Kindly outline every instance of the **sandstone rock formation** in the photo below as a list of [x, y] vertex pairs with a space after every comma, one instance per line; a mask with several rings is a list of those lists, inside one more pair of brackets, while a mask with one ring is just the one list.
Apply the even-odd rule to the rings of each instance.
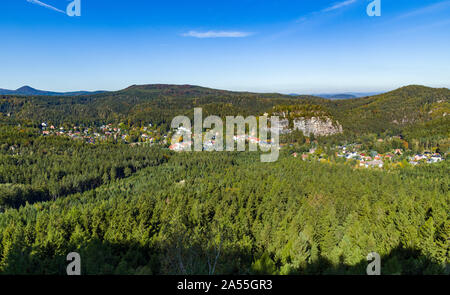
[[271, 130], [278, 133], [283, 134], [289, 133], [296, 130], [302, 131], [305, 136], [309, 136], [312, 134], [315, 136], [329, 136], [335, 134], [342, 133], [343, 131], [342, 126], [337, 122], [333, 122], [331, 118], [327, 117], [312, 117], [308, 118], [304, 117], [300, 117], [293, 120], [293, 128], [290, 128], [289, 120], [284, 118], [280, 118], [279, 121], [278, 126], [272, 126]]
[[322, 118], [314, 117], [309, 118], [299, 118], [294, 120], [294, 130], [298, 130], [302, 131], [305, 136], [310, 136], [312, 133], [316, 136], [327, 136], [343, 132], [342, 126], [338, 122], [334, 123], [329, 117]]
[[332, 114], [322, 107], [317, 105], [295, 105], [291, 106], [275, 106], [272, 115], [279, 116], [279, 122], [277, 126], [272, 126], [272, 130], [281, 134], [285, 134], [297, 130], [302, 131], [305, 136], [309, 136], [312, 134], [315, 136], [327, 136], [344, 132], [342, 126], [336, 121], [332, 119]]

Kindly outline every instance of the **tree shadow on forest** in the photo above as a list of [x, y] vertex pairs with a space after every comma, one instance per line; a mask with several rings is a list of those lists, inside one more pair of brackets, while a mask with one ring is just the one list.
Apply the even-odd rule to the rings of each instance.
[[[281, 264], [273, 260], [268, 254], [258, 254], [254, 255], [250, 252], [216, 248], [205, 250], [204, 245], [196, 245], [188, 248], [182, 244], [172, 243], [161, 244], [154, 247], [144, 247], [135, 243], [127, 242], [116, 244], [98, 240], [93, 240], [78, 248], [57, 249], [48, 245], [33, 249], [13, 249], [9, 252], [3, 274], [34, 274], [65, 275], [67, 266], [70, 262], [66, 261], [66, 255], [71, 252], [78, 252], [81, 257], [81, 267], [83, 275], [159, 275], [163, 274], [178, 275], [206, 275], [211, 274], [240, 275], [286, 274], [293, 275], [366, 275], [366, 269], [369, 263], [365, 258], [355, 265], [346, 265], [342, 256], [337, 266], [326, 258], [321, 257], [303, 267], [290, 268], [288, 272], [280, 272]], [[449, 263], [446, 267], [433, 261], [416, 250], [398, 247], [387, 255], [381, 256], [381, 275], [407, 275], [450, 274]]]
[[[381, 256], [380, 267], [381, 275], [441, 275], [450, 274], [450, 264], [440, 264], [427, 257], [417, 250], [397, 247], [388, 254]], [[359, 262], [350, 266], [344, 262], [344, 257], [340, 255], [338, 265], [334, 264], [327, 258], [321, 257], [314, 262], [306, 265], [305, 267], [294, 270], [287, 274], [298, 275], [367, 275], [367, 267], [372, 261], [367, 261], [367, 259], [363, 259]]]

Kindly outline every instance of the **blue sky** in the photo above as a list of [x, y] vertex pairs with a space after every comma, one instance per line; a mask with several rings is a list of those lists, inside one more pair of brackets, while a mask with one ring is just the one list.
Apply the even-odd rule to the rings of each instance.
[[118, 90], [133, 84], [166, 83], [199, 85], [221, 89], [292, 93], [313, 93], [383, 91], [411, 84], [420, 84], [435, 87], [450, 87], [450, 0], [381, 0], [381, 17], [369, 17], [365, 11], [371, 0], [338, 0], [334, 1], [316, 0], [243, 0], [175, 1], [129, 0], [125, 1], [81, 0], [81, 17], [69, 17], [63, 13], [71, 0], [2, 0], [0, 4], [0, 88], [14, 89], [26, 85], [41, 89], [57, 91], [88, 90]]

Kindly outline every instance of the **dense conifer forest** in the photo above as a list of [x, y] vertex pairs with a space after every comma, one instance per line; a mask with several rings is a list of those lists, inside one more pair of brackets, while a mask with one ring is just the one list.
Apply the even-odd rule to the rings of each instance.
[[[381, 152], [402, 148], [405, 153], [432, 151], [447, 156], [449, 147], [449, 90], [411, 86], [373, 97], [336, 101], [307, 96], [292, 97], [275, 94], [236, 93], [190, 86], [147, 85], [131, 87], [119, 92], [73, 97], [0, 97], [0, 274], [66, 274], [66, 254], [76, 251], [82, 256], [82, 274], [365, 274], [368, 253], [377, 251], [382, 257], [382, 274], [450, 274], [450, 168], [448, 161], [427, 165], [412, 166], [405, 162], [382, 169], [360, 169], [352, 161], [339, 161], [331, 147], [357, 142], [366, 149]], [[205, 114], [226, 115], [256, 115], [277, 110], [277, 106], [298, 105], [302, 109], [321, 110], [343, 125], [344, 133], [326, 137], [307, 137], [300, 133], [293, 133], [282, 138], [283, 147], [276, 163], [261, 163], [256, 152], [213, 152], [177, 153], [169, 150], [166, 145], [131, 144], [110, 140], [93, 144], [56, 136], [42, 136], [41, 124], [96, 126], [111, 123], [121, 123], [129, 127], [153, 124], [162, 132], [169, 129], [171, 118], [181, 114], [192, 115], [193, 107], [203, 107]], [[305, 161], [292, 155], [313, 149], [329, 156], [319, 161]]]

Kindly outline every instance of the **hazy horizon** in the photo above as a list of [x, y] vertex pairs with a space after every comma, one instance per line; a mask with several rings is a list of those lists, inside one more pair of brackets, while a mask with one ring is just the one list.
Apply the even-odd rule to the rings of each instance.
[[[132, 86], [149, 85], [172, 85], [176, 86], [187, 85], [226, 91], [237, 92], [267, 93], [277, 93], [285, 95], [327, 95], [348, 94], [352, 95], [363, 94], [375, 95], [376, 94], [389, 92], [397, 89], [402, 87], [411, 86], [409, 85], [405, 85], [395, 88], [391, 89], [368, 91], [357, 91], [349, 90], [341, 91], [319, 92], [303, 92], [295, 91], [291, 92], [270, 90], [266, 91], [254, 91], [246, 89], [235, 89], [215, 88], [210, 86], [204, 85], [198, 85], [183, 83], [179, 84], [175, 83], [146, 83], [144, 84], [132, 84], [125, 87], [124, 88], [107, 90], [108, 89], [75, 89], [58, 91], [51, 89], [45, 89], [31, 85], [23, 85], [17, 88], [8, 88], [0, 86], [0, 90], [4, 90], [15, 91], [21, 88], [25, 87], [29, 87], [35, 90], [42, 91], [60, 93], [85, 92], [113, 92], [122, 90]], [[432, 88], [448, 88], [446, 87], [436, 87], [425, 85], [419, 85]]]

